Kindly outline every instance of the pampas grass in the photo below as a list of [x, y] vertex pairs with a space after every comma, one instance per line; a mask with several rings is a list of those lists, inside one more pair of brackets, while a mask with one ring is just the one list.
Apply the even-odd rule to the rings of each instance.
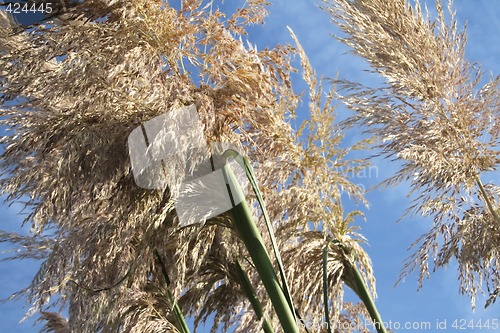
[[[262, 325], [248, 300], [235, 264], [241, 263], [272, 327], [280, 326], [266, 291], [228, 214], [186, 227], [180, 225], [169, 190], [145, 190], [135, 185], [127, 152], [127, 137], [132, 130], [146, 121], [185, 105], [195, 105], [208, 142], [230, 142], [256, 166], [256, 174], [281, 253], [296, 310], [316, 323], [323, 319], [321, 264], [325, 237], [338, 239], [355, 253], [363, 276], [373, 290], [374, 282], [369, 258], [358, 243], [362, 238], [351, 229], [340, 200], [341, 189], [362, 201], [362, 191], [338, 170], [360, 170], [367, 162], [345, 159], [348, 149], [341, 148], [342, 134], [334, 125], [333, 91], [327, 91], [327, 100], [322, 99], [323, 90], [300, 46], [279, 45], [271, 49], [259, 50], [242, 40], [247, 25], [261, 23], [266, 15], [266, 2], [257, 0], [245, 2], [233, 15], [227, 16], [209, 1], [182, 1], [179, 9], [158, 1], [119, 1], [89, 0], [67, 7], [57, 15], [39, 25], [23, 30], [2, 13], [0, 17], [0, 123], [9, 130], [0, 140], [4, 147], [0, 162], [0, 189], [11, 202], [24, 200], [30, 214], [23, 223], [32, 227], [30, 236], [2, 233], [2, 240], [24, 249], [11, 258], [42, 258], [43, 262], [31, 285], [16, 296], [26, 298], [32, 305], [28, 315], [44, 312], [48, 330], [92, 333], [109, 331], [148, 332], [178, 331], [171, 303], [175, 300], [184, 316], [193, 317], [195, 326], [213, 317], [212, 331], [258, 332]], [[366, 315], [361, 307], [342, 302], [342, 258], [338, 248], [332, 247], [328, 266], [332, 317], [344, 322]], [[290, 76], [292, 56], [298, 53], [302, 61], [302, 71], [310, 92], [310, 117], [297, 131], [291, 127], [300, 96], [293, 92]], [[69, 317], [64, 326], [45, 310], [52, 307], [68, 307]], [[266, 225], [256, 207], [256, 197], [250, 196], [248, 200], [258, 227]], [[166, 284], [155, 250], [164, 262], [171, 285]], [[263, 242], [270, 248], [270, 239], [264, 235]]]
[[499, 163], [498, 152], [499, 141], [500, 97], [498, 86], [500, 77], [494, 77], [482, 85], [483, 72], [465, 59], [466, 33], [458, 27], [450, 0], [447, 11], [441, 1], [436, 1], [437, 19], [431, 19], [418, 3], [399, 0], [384, 1], [374, 0], [326, 0], [324, 8], [344, 33], [339, 39], [351, 47], [354, 53], [366, 59], [373, 70], [385, 79], [385, 86], [372, 88], [348, 81], [339, 82], [343, 102], [356, 113], [345, 124], [362, 126], [376, 138], [382, 155], [402, 162], [402, 166], [395, 175], [386, 180], [384, 185], [395, 185], [407, 180], [417, 198], [407, 212], [432, 218], [434, 223], [432, 229], [415, 242], [416, 252], [408, 259], [403, 276], [414, 270], [418, 272], [420, 284], [429, 275], [430, 265], [436, 268], [444, 266], [454, 258], [459, 262], [460, 293], [470, 294], [473, 307], [478, 292], [498, 290], [500, 276], [498, 270], [499, 263], [498, 243], [500, 239], [499, 197], [500, 187], [494, 183], [483, 184], [482, 179], [487, 172], [497, 169]]

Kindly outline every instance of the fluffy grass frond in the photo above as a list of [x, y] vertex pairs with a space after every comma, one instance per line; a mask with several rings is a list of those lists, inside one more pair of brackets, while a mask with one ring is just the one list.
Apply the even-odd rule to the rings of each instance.
[[[298, 249], [314, 251], [317, 240], [302, 239], [297, 230], [304, 232], [328, 224], [331, 235], [349, 237], [350, 231], [342, 216], [340, 193], [344, 190], [361, 201], [363, 193], [345, 175], [344, 169], [363, 168], [364, 161], [350, 161], [346, 156], [348, 150], [339, 147], [343, 135], [334, 126], [333, 90], [325, 98], [302, 49], [298, 47], [304, 70], [304, 77], [311, 90], [311, 119], [297, 132], [291, 125], [299, 98], [293, 91], [290, 78], [293, 47], [281, 46], [260, 51], [242, 42], [245, 25], [262, 22], [266, 12], [265, 1], [249, 1], [229, 16], [205, 1], [182, 1], [178, 9], [160, 1], [108, 1], [92, 0], [78, 3], [57, 16], [27, 30], [20, 29], [0, 11], [0, 125], [8, 130], [0, 140], [4, 147], [0, 161], [0, 190], [12, 201], [26, 199], [30, 214], [24, 222], [31, 226], [34, 246], [25, 255], [45, 259], [31, 285], [24, 292], [32, 305], [31, 314], [55, 305], [69, 305], [68, 328], [76, 332], [105, 332], [111, 330], [135, 332], [154, 332], [174, 330], [175, 323], [163, 292], [167, 288], [198, 324], [215, 313], [214, 327], [236, 327], [240, 331], [256, 331], [260, 326], [234, 279], [232, 265], [238, 260], [247, 271], [272, 323], [278, 323], [245, 250], [226, 217], [221, 216], [205, 223], [181, 228], [170, 190], [144, 190], [135, 185], [127, 149], [127, 136], [138, 126], [146, 121], [184, 105], [195, 105], [208, 142], [231, 142], [256, 165], [256, 172], [281, 248], [307, 240]], [[298, 266], [290, 261], [293, 299], [303, 301], [303, 290], [293, 286], [306, 283], [303, 277], [316, 274], [308, 270], [300, 275]], [[332, 296], [341, 294], [339, 279], [341, 267], [332, 261]], [[172, 284], [166, 287], [154, 255], [155, 251], [163, 258]], [[11, 234], [4, 239], [22, 245], [30, 240]], [[358, 249], [358, 258], [369, 273], [369, 262], [365, 253]], [[50, 243], [39, 243], [36, 239], [49, 239]], [[310, 309], [321, 311], [321, 307], [310, 305]]]
[[[498, 88], [500, 77], [493, 78], [485, 84], [481, 85], [482, 71], [465, 59], [466, 34], [457, 27], [451, 1], [446, 12], [441, 1], [436, 1], [437, 19], [431, 19], [429, 14], [424, 12], [419, 4], [400, 0], [385, 1], [371, 0], [348, 1], [342, 0], [327, 0], [325, 7], [345, 34], [340, 40], [352, 47], [353, 51], [368, 61], [374, 71], [385, 79], [385, 84], [377, 89], [346, 81], [340, 82], [343, 100], [355, 113], [345, 124], [364, 126], [377, 140], [383, 155], [401, 161], [403, 165], [394, 176], [385, 181], [384, 185], [394, 185], [404, 181], [411, 182], [411, 193], [417, 193], [417, 197], [409, 211], [434, 218], [434, 227], [422, 239], [420, 250], [408, 261], [408, 270], [416, 268], [420, 271], [420, 283], [428, 273], [428, 262], [433, 260], [436, 267], [448, 262], [444, 258], [455, 257], [460, 265], [461, 291], [474, 297], [483, 281], [488, 285], [495, 285], [498, 278], [496, 263], [499, 259], [496, 251], [486, 250], [493, 247], [495, 234], [479, 238], [471, 245], [470, 240], [483, 233], [484, 227], [496, 229], [500, 226], [498, 195], [482, 190], [481, 175], [498, 167], [500, 96]], [[443, 247], [439, 240], [445, 238]], [[480, 263], [492, 262], [491, 266]], [[470, 260], [475, 255], [477, 260]]]

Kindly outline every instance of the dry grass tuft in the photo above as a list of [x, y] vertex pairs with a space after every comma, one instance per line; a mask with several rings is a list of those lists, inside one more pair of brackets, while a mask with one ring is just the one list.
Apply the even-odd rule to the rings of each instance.
[[[362, 200], [362, 191], [342, 175], [342, 170], [363, 168], [364, 162], [345, 159], [348, 150], [339, 148], [342, 135], [334, 125], [333, 90], [326, 100], [302, 49], [298, 48], [304, 68], [304, 76], [311, 89], [310, 117], [297, 132], [291, 126], [299, 97], [293, 92], [290, 79], [292, 46], [280, 46], [260, 51], [240, 41], [246, 25], [262, 22], [266, 12], [265, 1], [248, 1], [228, 18], [215, 4], [198, 1], [183, 1], [177, 9], [159, 1], [111, 1], [89, 0], [67, 8], [58, 16], [29, 30], [18, 32], [17, 27], [3, 13], [0, 19], [0, 123], [8, 130], [2, 139], [0, 190], [12, 201], [25, 200], [29, 215], [24, 222], [31, 226], [32, 235], [26, 237], [2, 232], [1, 239], [25, 248], [16, 258], [43, 258], [43, 262], [31, 285], [21, 293], [32, 305], [31, 314], [56, 306], [69, 305], [68, 331], [91, 332], [118, 330], [130, 332], [156, 332], [175, 331], [160, 268], [153, 255], [155, 248], [165, 262], [171, 282], [170, 288], [185, 313], [193, 316], [197, 324], [215, 313], [214, 328], [235, 326], [237, 332], [256, 332], [260, 326], [234, 277], [234, 263], [240, 261], [250, 276], [272, 322], [277, 326], [277, 321], [247, 254], [225, 215], [198, 225], [180, 228], [169, 192], [145, 190], [135, 185], [127, 152], [127, 136], [141, 123], [183, 105], [196, 105], [208, 141], [232, 142], [256, 164], [257, 177], [277, 232], [279, 244], [288, 257], [287, 265], [294, 298], [303, 313], [321, 319], [321, 299], [315, 299], [322, 282], [318, 276], [323, 240], [327, 235], [353, 247], [369, 281], [373, 282], [369, 260], [355, 241], [359, 237], [350, 230], [340, 202], [341, 189]], [[332, 294], [340, 299], [342, 266], [337, 250], [332, 248], [330, 281]], [[346, 320], [361, 313], [359, 309], [337, 303], [336, 316]], [[296, 252], [308, 253], [301, 261], [291, 259]], [[53, 317], [45, 315], [51, 329]]]
[[343, 101], [356, 113], [346, 124], [366, 126], [368, 132], [376, 137], [383, 155], [403, 162], [402, 167], [394, 176], [385, 181], [385, 185], [394, 185], [404, 181], [411, 182], [411, 192], [419, 194], [408, 211], [434, 218], [434, 227], [414, 244], [420, 248], [407, 262], [405, 274], [413, 270], [419, 270], [420, 282], [429, 274], [429, 260], [436, 268], [445, 265], [454, 257], [459, 261], [460, 292], [471, 294], [473, 306], [475, 295], [484, 287], [490, 290], [498, 288], [500, 276], [497, 269], [500, 263], [500, 256], [496, 244], [500, 241], [499, 188], [496, 184], [483, 185], [480, 180], [483, 174], [498, 167], [500, 96], [498, 88], [500, 77], [493, 78], [481, 86], [482, 73], [480, 69], [466, 60], [464, 54], [466, 42], [465, 31], [458, 30], [451, 1], [446, 12], [440, 1], [436, 1], [437, 17], [434, 21], [418, 4], [400, 0], [383, 1], [375, 0], [326, 0], [325, 8], [346, 35], [340, 40], [352, 47], [353, 51], [368, 61], [375, 72], [385, 78], [385, 86], [372, 88], [345, 81], [340, 85], [344, 94]]

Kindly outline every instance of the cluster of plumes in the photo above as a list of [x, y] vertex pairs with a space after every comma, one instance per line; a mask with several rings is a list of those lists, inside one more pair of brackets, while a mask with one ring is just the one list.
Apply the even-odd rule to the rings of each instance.
[[[356, 242], [362, 238], [350, 229], [352, 214], [343, 215], [339, 192], [345, 191], [362, 201], [362, 191], [343, 176], [343, 171], [363, 168], [363, 162], [344, 159], [348, 151], [338, 147], [342, 136], [334, 126], [332, 91], [322, 103], [322, 93], [304, 53], [300, 51], [305, 78], [311, 88], [310, 119], [297, 131], [291, 127], [299, 97], [292, 90], [290, 78], [293, 49], [287, 45], [258, 51], [240, 40], [246, 25], [262, 22], [266, 12], [264, 1], [246, 1], [244, 7], [223, 13], [213, 4], [200, 1], [182, 1], [178, 9], [160, 1], [106, 1], [90, 0], [67, 6], [55, 17], [23, 31], [2, 13], [0, 17], [1, 123], [6, 132], [2, 139], [0, 188], [10, 201], [24, 201], [30, 214], [24, 222], [31, 225], [32, 236], [2, 233], [1, 240], [18, 244], [20, 250], [12, 258], [44, 258], [40, 269], [30, 286], [18, 294], [33, 304], [30, 313], [43, 311], [52, 306], [68, 307], [69, 319], [66, 323], [54, 313], [43, 312], [47, 329], [59, 332], [94, 332], [105, 331], [154, 332], [175, 331], [175, 322], [166, 293], [168, 288], [178, 300], [183, 312], [199, 323], [214, 315], [213, 329], [235, 327], [237, 332], [258, 332], [260, 324], [251, 310], [234, 272], [235, 263], [240, 262], [248, 273], [274, 327], [279, 325], [263, 288], [227, 215], [220, 216], [203, 223], [181, 228], [168, 190], [144, 190], [134, 183], [127, 147], [127, 138], [133, 129], [150, 119], [184, 105], [195, 105], [208, 142], [222, 141], [234, 144], [256, 164], [257, 177], [276, 230], [295, 304], [304, 317], [314, 322], [323, 321], [320, 269], [322, 248], [330, 246], [329, 276], [333, 315], [342, 322], [364, 315], [361, 307], [343, 305], [341, 280], [350, 278], [343, 271], [344, 256], [330, 239], [338, 240], [353, 251], [366, 280], [373, 286], [374, 281], [368, 257]], [[167, 285], [154, 251], [163, 259], [171, 284]]]
[[325, 8], [346, 35], [341, 40], [352, 48], [354, 52], [367, 60], [373, 69], [385, 79], [386, 84], [374, 89], [350, 82], [342, 82], [345, 103], [356, 113], [346, 124], [364, 125], [377, 139], [383, 155], [402, 162], [401, 169], [384, 184], [394, 185], [403, 181], [411, 181], [412, 193], [419, 193], [409, 211], [434, 218], [434, 227], [419, 240], [420, 248], [409, 260], [405, 271], [420, 270], [420, 282], [428, 275], [428, 262], [433, 259], [435, 267], [446, 265], [452, 257], [458, 259], [461, 291], [470, 294], [474, 306], [474, 296], [484, 286], [491, 290], [499, 286], [499, 259], [500, 225], [498, 203], [500, 189], [497, 184], [481, 184], [481, 174], [494, 170], [500, 161], [498, 157], [500, 108], [499, 77], [481, 86], [481, 71], [464, 58], [466, 40], [465, 31], [458, 31], [450, 1], [446, 15], [440, 1], [436, 1], [437, 17], [434, 21], [424, 14], [418, 2], [412, 5], [402, 0], [383, 1], [379, 0], [327, 0]]

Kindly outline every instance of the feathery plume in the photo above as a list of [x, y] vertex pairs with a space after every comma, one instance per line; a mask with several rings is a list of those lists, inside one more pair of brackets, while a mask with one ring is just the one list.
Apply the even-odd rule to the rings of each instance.
[[434, 21], [422, 9], [418, 1], [413, 4], [400, 0], [383, 1], [375, 0], [327, 0], [324, 7], [345, 34], [340, 40], [352, 47], [354, 53], [366, 59], [374, 71], [385, 79], [385, 84], [375, 89], [347, 81], [340, 82], [344, 103], [355, 112], [345, 125], [362, 125], [376, 138], [382, 155], [403, 162], [395, 175], [385, 181], [383, 185], [394, 185], [409, 180], [412, 193], [418, 193], [410, 212], [433, 218], [434, 227], [413, 245], [421, 247], [409, 258], [405, 267], [404, 275], [415, 269], [420, 272], [420, 285], [429, 272], [429, 260], [437, 268], [456, 258], [459, 264], [460, 291], [471, 295], [473, 306], [475, 294], [485, 286], [490, 289], [498, 286], [499, 277], [497, 268], [500, 258], [497, 249], [500, 225], [498, 197], [498, 184], [482, 184], [483, 174], [496, 169], [498, 164], [500, 94], [498, 88], [500, 77], [493, 78], [485, 84], [481, 85], [482, 71], [465, 59], [466, 34], [458, 29], [450, 0], [447, 13], [440, 1], [436, 1], [437, 17]]

